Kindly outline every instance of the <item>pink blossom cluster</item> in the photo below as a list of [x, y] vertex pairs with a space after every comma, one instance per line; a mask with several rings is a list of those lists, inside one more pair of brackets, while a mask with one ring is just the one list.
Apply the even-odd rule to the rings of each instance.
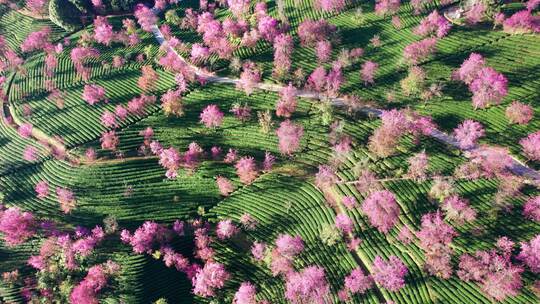
[[366, 61], [363, 65], [362, 63], [361, 72], [361, 78], [364, 82], [365, 85], [371, 84], [375, 84], [374, 77], [374, 76], [379, 67], [380, 66], [376, 63], [372, 61]]
[[208, 128], [212, 128], [219, 127], [222, 123], [224, 114], [220, 110], [218, 106], [214, 104], [210, 105], [209, 105], [201, 112], [200, 117], [201, 124], [202, 123]]
[[422, 20], [418, 26], [414, 30], [414, 34], [425, 37], [426, 36], [430, 36], [434, 35], [438, 38], [442, 38], [447, 35], [452, 25], [447, 21], [445, 17], [441, 15], [435, 10]]
[[258, 168], [253, 157], [247, 156], [239, 159], [235, 165], [237, 175], [242, 183], [246, 184], [250, 184], [256, 179], [259, 174]]
[[180, 168], [181, 162], [181, 156], [179, 152], [173, 147], [166, 149], [162, 149], [159, 153], [159, 164], [167, 170], [165, 176], [170, 179], [176, 178], [178, 169]]
[[147, 92], [155, 90], [157, 83], [159, 80], [159, 74], [155, 71], [151, 65], [144, 65], [141, 69], [141, 73], [142, 73], [141, 77], [139, 77], [138, 81], [138, 85], [143, 91]]
[[535, 273], [540, 273], [540, 233], [528, 242], [521, 242], [521, 250], [517, 257], [520, 260], [527, 266], [528, 266], [531, 271]]
[[84, 47], [76, 47], [71, 50], [70, 56], [75, 68], [78, 75], [81, 75], [82, 79], [86, 81], [90, 78], [91, 72], [91, 68], [84, 65], [90, 59], [97, 59], [100, 55], [99, 51], [96, 49], [88, 47]]
[[344, 213], [341, 213], [336, 216], [335, 221], [335, 225], [338, 230], [344, 234], [351, 234], [354, 228], [354, 225], [352, 221], [348, 215]]
[[437, 38], [425, 38], [425, 39], [412, 43], [408, 45], [404, 48], [403, 55], [405, 61], [409, 64], [414, 65], [418, 64], [424, 60], [436, 51]]
[[459, 225], [463, 224], [466, 222], [471, 222], [475, 220], [477, 214], [475, 210], [469, 204], [468, 200], [461, 198], [457, 195], [453, 195], [443, 200], [442, 208], [445, 213], [445, 218], [450, 221], [454, 222]]
[[3, 235], [4, 240], [6, 245], [10, 247], [21, 244], [36, 234], [36, 222], [32, 213], [22, 211], [17, 207], [13, 207], [3, 210], [0, 204], [0, 231]]
[[239, 230], [237, 226], [229, 219], [225, 220], [222, 220], [218, 222], [216, 229], [216, 233], [217, 237], [221, 240], [225, 240], [230, 238], [234, 236]]
[[220, 289], [224, 287], [225, 282], [229, 280], [231, 276], [226, 270], [223, 264], [215, 262], [209, 262], [204, 265], [204, 267], [196, 272], [195, 276], [192, 281], [193, 289], [194, 294], [204, 297], [211, 297], [215, 295], [216, 289]]
[[428, 161], [428, 157], [424, 150], [418, 154], [414, 155], [408, 159], [409, 166], [407, 176], [417, 180], [424, 180], [427, 176], [427, 172], [429, 164]]
[[318, 171], [315, 176], [315, 184], [320, 190], [324, 191], [328, 190], [336, 184], [339, 180], [338, 176], [336, 174], [335, 169], [330, 166], [326, 165], [319, 165]]
[[37, 31], [31, 32], [21, 44], [20, 47], [22, 52], [30, 52], [39, 50], [43, 50], [49, 53], [54, 50], [54, 47], [50, 41], [51, 29], [50, 27], [46, 26]]
[[370, 194], [365, 200], [362, 205], [362, 210], [369, 220], [371, 224], [381, 232], [386, 234], [394, 227], [398, 220], [398, 217], [400, 213], [400, 209], [393, 193], [386, 190], [376, 191]]
[[235, 103], [232, 107], [230, 111], [230, 112], [234, 114], [235, 118], [242, 122], [246, 122], [250, 120], [251, 116], [251, 107], [247, 105], [248, 104], [243, 105], [239, 103]]
[[340, 12], [345, 8], [346, 4], [345, 0], [317, 0], [315, 3], [315, 8], [319, 9], [326, 12]]
[[540, 222], [540, 196], [536, 196], [536, 197], [531, 198], [524, 204], [523, 209], [523, 216], [534, 221], [539, 222]]
[[261, 82], [261, 71], [256, 64], [250, 61], [245, 61], [242, 67], [242, 71], [240, 75], [240, 79], [236, 86], [238, 90], [243, 90], [248, 96], [252, 94], [258, 83]]
[[279, 149], [282, 154], [287, 155], [291, 155], [299, 150], [300, 146], [300, 141], [304, 134], [304, 130], [302, 125], [296, 124], [291, 121], [287, 119], [281, 123], [279, 128], [275, 131], [278, 137], [279, 145]]
[[30, 138], [32, 134], [33, 126], [32, 124], [28, 123], [23, 123], [22, 125], [21, 123], [18, 129], [18, 133], [21, 137], [26, 138]]
[[139, 228], [138, 227], [132, 235], [128, 230], [124, 229], [121, 233], [121, 241], [132, 246], [134, 252], [139, 254], [146, 253], [151, 254], [155, 245], [163, 245], [170, 237], [170, 233], [168, 229], [162, 225], [152, 221], [145, 221]]
[[376, 0], [375, 9], [375, 13], [380, 16], [391, 15], [396, 14], [399, 9], [400, 5], [400, 0]]
[[476, 145], [479, 138], [484, 137], [485, 133], [484, 129], [481, 124], [475, 121], [468, 119], [461, 123], [454, 131], [454, 135], [459, 144], [461, 149], [471, 149]]
[[519, 141], [520, 145], [522, 146], [523, 152], [529, 159], [535, 161], [539, 161], [540, 159], [540, 131], [537, 131], [537, 132], [529, 134], [528, 136], [524, 138]]
[[84, 86], [82, 97], [88, 104], [92, 105], [96, 104], [101, 101], [106, 101], [106, 93], [105, 89], [101, 86], [94, 84], [89, 84]]
[[226, 196], [227, 196], [234, 191], [234, 186], [230, 180], [224, 177], [220, 176], [219, 175], [216, 179], [216, 182], [221, 195]]
[[421, 230], [416, 233], [416, 234], [420, 241], [420, 245], [426, 257], [426, 270], [432, 275], [446, 279], [450, 277], [452, 273], [451, 258], [453, 250], [449, 245], [457, 234], [454, 229], [443, 220], [440, 212], [425, 214], [422, 218]]
[[285, 285], [286, 290], [285, 293], [285, 298], [294, 304], [308, 303], [319, 304], [327, 303], [330, 291], [330, 287], [326, 279], [325, 271], [322, 267], [314, 266], [310, 266], [303, 269], [299, 272], [294, 272], [288, 276]]
[[110, 131], [102, 133], [100, 140], [101, 144], [101, 148], [104, 150], [108, 150], [115, 151], [117, 148], [118, 143], [119, 145], [119, 138], [115, 131]]
[[365, 275], [361, 268], [357, 267], [350, 272], [350, 274], [345, 277], [344, 282], [344, 290], [353, 294], [363, 294], [373, 286], [373, 278], [369, 275]]
[[297, 104], [297, 100], [296, 96], [298, 92], [296, 88], [289, 82], [289, 85], [283, 88], [279, 93], [280, 97], [276, 105], [276, 116], [281, 117], [289, 118], [296, 110]]
[[178, 117], [183, 115], [184, 113], [182, 101], [182, 90], [169, 90], [161, 96], [161, 100], [162, 108], [166, 115], [171, 116], [169, 115], [174, 115]]
[[508, 33], [513, 34], [536, 33], [540, 33], [540, 17], [537, 15], [533, 15], [530, 10], [523, 10], [515, 13], [503, 22], [503, 30]]
[[457, 272], [459, 278], [465, 281], [474, 281], [480, 283], [482, 290], [488, 295], [496, 300], [501, 301], [505, 299], [509, 296], [516, 296], [523, 285], [521, 275], [524, 270], [522, 267], [512, 264], [510, 258], [511, 252], [497, 252], [495, 249], [487, 251], [476, 251], [475, 255], [463, 254], [459, 260], [459, 269]]
[[274, 45], [273, 43], [274, 51], [274, 74], [281, 77], [286, 75], [289, 71], [291, 67], [291, 56], [293, 52], [294, 42], [292, 36], [285, 34], [279, 34], [274, 40]]
[[504, 75], [500, 74], [490, 67], [486, 67], [479, 71], [475, 80], [470, 84], [469, 88], [473, 94], [472, 101], [474, 109], [481, 108], [485, 108], [490, 105], [495, 104], [499, 104], [507, 94], [507, 84], [508, 82]]
[[472, 52], [468, 59], [465, 60], [458, 70], [457, 70], [452, 74], [454, 79], [460, 80], [469, 85], [469, 89], [473, 94], [472, 102], [475, 109], [488, 107], [490, 105], [495, 104], [499, 104], [507, 94], [507, 79], [501, 74], [497, 72], [491, 67], [486, 67], [484, 58], [480, 55]]
[[101, 16], [97, 16], [95, 20], [94, 21], [94, 39], [99, 43], [101, 43], [108, 46], [112, 43], [115, 38], [115, 33], [112, 26], [108, 21], [106, 17]]
[[303, 46], [314, 46], [318, 41], [329, 40], [327, 39], [336, 32], [336, 26], [333, 25], [322, 19], [317, 21], [306, 19], [299, 25], [298, 30], [298, 35]]
[[373, 262], [372, 268], [371, 270], [374, 281], [382, 287], [391, 291], [397, 291], [405, 286], [405, 277], [408, 273], [408, 269], [402, 261], [398, 257], [391, 255], [388, 260], [384, 260], [381, 256], [376, 256]]
[[39, 181], [35, 186], [35, 191], [37, 195], [37, 197], [41, 199], [47, 197], [49, 194], [49, 185], [46, 181], [42, 180], [43, 181]]
[[107, 263], [93, 266], [89, 269], [85, 278], [71, 291], [70, 298], [70, 303], [81, 303], [85, 304], [98, 303], [98, 294], [102, 289], [106, 287], [109, 277], [113, 275], [119, 271], [120, 266], [112, 261], [108, 261]]
[[238, 289], [238, 290], [234, 295], [233, 304], [256, 304], [258, 300], [254, 297], [257, 295], [257, 290], [255, 289], [255, 285], [249, 282], [242, 282], [242, 283]]
[[135, 8], [134, 15], [136, 17], [137, 21], [143, 30], [147, 32], [151, 32], [152, 31], [152, 27], [155, 25], [158, 20], [157, 16], [153, 13], [151, 9], [142, 4], [138, 4]]
[[507, 107], [505, 113], [506, 118], [508, 119], [510, 123], [520, 124], [521, 125], [526, 124], [533, 119], [534, 113], [534, 109], [529, 105], [527, 105], [518, 101], [513, 101], [512, 104]]
[[57, 198], [60, 205], [61, 210], [65, 213], [67, 214], [71, 212], [76, 206], [76, 201], [74, 193], [70, 190], [71, 189], [61, 187], [57, 187], [56, 190]]

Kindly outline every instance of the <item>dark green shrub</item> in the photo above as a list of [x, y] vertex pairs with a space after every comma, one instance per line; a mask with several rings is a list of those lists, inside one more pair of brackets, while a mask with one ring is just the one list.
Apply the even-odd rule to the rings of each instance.
[[81, 18], [82, 14], [76, 6], [67, 0], [51, 0], [49, 3], [49, 12], [50, 20], [59, 26], [63, 28], [68, 31], [74, 31], [80, 29], [82, 26]]

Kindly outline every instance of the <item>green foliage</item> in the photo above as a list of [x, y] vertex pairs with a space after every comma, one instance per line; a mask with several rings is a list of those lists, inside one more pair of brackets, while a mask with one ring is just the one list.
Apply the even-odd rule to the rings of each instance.
[[138, 0], [111, 0], [110, 3], [110, 7], [113, 12], [119, 12], [124, 11], [128, 12], [132, 11], [136, 4], [142, 1]]
[[93, 6], [89, 0], [67, 0], [76, 7], [80, 12], [85, 13], [92, 11]]
[[67, 0], [51, 0], [49, 3], [49, 12], [50, 20], [67, 31], [74, 31], [79, 29], [83, 26], [80, 18], [82, 14], [80, 10], [73, 4]]

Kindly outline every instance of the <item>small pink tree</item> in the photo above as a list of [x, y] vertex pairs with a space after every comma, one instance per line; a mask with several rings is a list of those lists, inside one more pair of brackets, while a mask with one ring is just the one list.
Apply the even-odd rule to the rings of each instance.
[[485, 108], [491, 105], [499, 105], [503, 99], [507, 94], [507, 79], [501, 74], [497, 72], [491, 67], [485, 67], [480, 70], [475, 78], [470, 85], [469, 88], [473, 94], [472, 101], [474, 109]]
[[291, 259], [301, 253], [304, 249], [304, 243], [301, 237], [298, 235], [294, 237], [290, 235], [286, 234], [279, 234], [275, 242], [277, 251], [283, 256]]
[[318, 41], [315, 48], [315, 52], [319, 63], [324, 63], [329, 61], [331, 57], [332, 50], [332, 46], [331, 42], [326, 40], [321, 40], [323, 41]]
[[279, 78], [286, 76], [289, 71], [291, 67], [291, 56], [293, 52], [294, 42], [292, 36], [284, 34], [280, 34], [275, 38], [273, 48], [274, 46], [274, 74]]
[[315, 185], [324, 192], [334, 186], [339, 180], [338, 176], [336, 174], [335, 169], [327, 165], [319, 165], [318, 171], [315, 176]]
[[101, 144], [101, 148], [104, 150], [108, 150], [115, 151], [119, 142], [119, 138], [116, 133], [115, 131], [109, 131], [103, 133], [100, 139]]
[[86, 81], [90, 78], [91, 74], [91, 68], [86, 66], [85, 67], [85, 63], [91, 59], [96, 59], [101, 55], [97, 49], [86, 47], [77, 47], [71, 50], [70, 56], [78, 75], [80, 75], [82, 79]]
[[335, 220], [335, 224], [336, 228], [340, 230], [343, 234], [351, 234], [354, 227], [354, 225], [351, 219], [344, 213], [341, 213], [336, 216]]
[[458, 126], [454, 131], [454, 135], [459, 144], [460, 148], [464, 149], [468, 149], [472, 148], [476, 145], [479, 138], [483, 137], [485, 133], [484, 129], [481, 124], [472, 120], [466, 120]]
[[426, 177], [429, 164], [428, 162], [428, 158], [427, 154], [423, 151], [415, 155], [408, 159], [409, 167], [408, 169], [407, 176], [417, 180], [424, 180]]
[[411, 65], [415, 65], [421, 62], [436, 51], [436, 47], [437, 39], [435, 38], [427, 38], [420, 41], [414, 42], [408, 45], [404, 48], [403, 55], [405, 62]]
[[24, 123], [20, 125], [18, 129], [18, 133], [21, 137], [26, 138], [30, 138], [32, 134], [33, 127], [32, 124], [28, 123]]
[[46, 181], [42, 180], [37, 183], [35, 187], [35, 191], [37, 195], [37, 197], [41, 199], [47, 197], [49, 194], [49, 185]]
[[234, 191], [234, 187], [231, 181], [225, 177], [219, 176], [216, 178], [216, 182], [221, 195], [226, 196], [227, 196]]
[[48, 41], [50, 40], [51, 28], [47, 26], [40, 29], [39, 31], [31, 32], [27, 37], [21, 44], [20, 47], [22, 52], [30, 52], [38, 50], [42, 50], [51, 51], [54, 49], [53, 45]]
[[28, 212], [23, 212], [17, 207], [11, 207], [5, 210], [0, 210], [0, 231], [3, 235], [4, 240], [6, 245], [9, 247], [15, 246], [21, 244], [36, 234], [36, 223], [32, 213]]
[[524, 217], [532, 220], [538, 222], [540, 222], [540, 196], [536, 196], [536, 197], [531, 198], [524, 204], [523, 211], [523, 215]]
[[256, 65], [256, 64], [250, 61], [246, 61], [243, 65], [243, 70], [240, 76], [240, 81], [236, 84], [237, 89], [242, 90], [249, 96], [254, 90], [254, 89], [261, 80], [261, 73], [260, 69]]
[[316, 8], [326, 12], [340, 12], [344, 9], [345, 5], [346, 5], [345, 0], [316, 0], [315, 5]]
[[505, 114], [510, 123], [518, 124], [522, 125], [523, 124], [527, 124], [533, 118], [534, 114], [534, 109], [530, 106], [517, 101], [513, 101], [511, 105], [506, 108]]
[[198, 270], [193, 279], [192, 282], [194, 288], [193, 293], [197, 295], [205, 298], [214, 296], [216, 289], [220, 289], [224, 287], [226, 281], [230, 279], [231, 275], [227, 272], [223, 264], [215, 262], [207, 262], [202, 269]]
[[300, 141], [304, 133], [303, 126], [295, 124], [289, 120], [284, 120], [280, 125], [276, 132], [279, 142], [279, 149], [282, 154], [287, 155], [291, 155], [295, 152], [300, 148]]
[[537, 131], [537, 132], [529, 134], [526, 138], [521, 139], [519, 143], [522, 146], [523, 152], [529, 159], [535, 161], [539, 161], [540, 159], [540, 131]]
[[397, 291], [405, 286], [405, 279], [404, 279], [408, 272], [408, 269], [402, 261], [397, 257], [392, 255], [387, 262], [382, 257], [378, 256], [375, 257], [371, 271], [372, 272], [372, 276], [376, 283], [380, 285], [384, 288], [394, 292]]
[[221, 240], [225, 240], [230, 238], [234, 236], [239, 230], [230, 219], [226, 219], [228, 220], [222, 220], [218, 222], [216, 229], [216, 233], [217, 237]]
[[351, 294], [363, 294], [373, 286], [373, 280], [370, 275], [365, 275], [361, 268], [357, 267], [357, 268], [353, 269], [349, 275], [345, 277], [345, 281], [344, 286]]
[[159, 80], [159, 74], [154, 70], [152, 66], [148, 65], [146, 65], [141, 68], [142, 75], [138, 80], [138, 84], [141, 89], [146, 92], [152, 91], [155, 90], [157, 83]]
[[94, 21], [94, 39], [99, 43], [109, 46], [115, 37], [115, 32], [114, 34], [113, 28], [108, 21], [106, 17], [101, 16], [97, 16], [95, 20]]
[[138, 4], [135, 8], [134, 16], [136, 17], [137, 21], [143, 30], [147, 32], [151, 32], [152, 31], [152, 27], [157, 23], [158, 19], [156, 15], [152, 12], [152, 10], [142, 4]]
[[421, 22], [414, 30], [414, 34], [425, 37], [426, 36], [435, 36], [438, 38], [442, 38], [447, 35], [451, 27], [450, 23], [446, 19], [444, 16], [439, 15], [439, 13], [435, 10], [425, 18]]
[[176, 178], [178, 169], [180, 168], [181, 158], [180, 154], [175, 148], [171, 147], [167, 149], [162, 149], [159, 154], [160, 159], [159, 160], [159, 164], [167, 170], [165, 176], [170, 179]]
[[521, 242], [521, 250], [517, 258], [525, 263], [533, 273], [540, 273], [540, 233], [528, 242]]
[[477, 76], [481, 69], [485, 67], [485, 61], [483, 57], [479, 54], [475, 53], [471, 53], [468, 59], [465, 60], [460, 67], [460, 68], [453, 72], [452, 77], [454, 79], [459, 80], [463, 82], [468, 85], [472, 83], [472, 82]]
[[101, 101], [106, 101], [106, 93], [105, 89], [101, 86], [94, 84], [90, 84], [84, 86], [82, 97], [88, 104], [92, 105], [96, 104]]
[[309, 303], [318, 304], [322, 304], [327, 303], [330, 291], [330, 287], [326, 279], [325, 272], [323, 268], [316, 266], [310, 266], [298, 272], [294, 272], [287, 277], [286, 285], [285, 298], [293, 304]]
[[62, 211], [67, 214], [71, 212], [76, 206], [76, 202], [74, 193], [71, 190], [67, 188], [57, 187], [56, 190], [57, 197]]
[[365, 85], [371, 84], [375, 84], [374, 77], [374, 76], [378, 68], [378, 64], [372, 61], [367, 61], [362, 65], [361, 72], [361, 78], [364, 82]]
[[210, 104], [212, 105], [209, 105], [201, 112], [200, 117], [200, 121], [208, 128], [212, 128], [219, 127], [222, 123], [224, 114], [220, 110], [218, 106], [214, 104]]
[[466, 222], [470, 222], [476, 220], [476, 212], [473, 208], [469, 206], [469, 200], [463, 199], [456, 195], [452, 195], [443, 201], [442, 208], [445, 213], [445, 218], [449, 221], [454, 221], [457, 225], [461, 225]]
[[242, 157], [236, 164], [235, 166], [237, 174], [238, 175], [241, 182], [245, 184], [251, 184], [257, 177], [259, 173], [257, 167], [257, 166], [253, 157]]
[[523, 10], [515, 13], [503, 22], [503, 28], [504, 32], [512, 34], [540, 33], [540, 27], [537, 20], [537, 15], [533, 15], [530, 10]]
[[400, 0], [376, 0], [375, 9], [375, 13], [380, 16], [391, 15], [395, 14], [399, 10], [400, 4]]
[[422, 217], [422, 229], [416, 234], [421, 243], [420, 246], [424, 251], [426, 258], [426, 267], [428, 272], [433, 275], [446, 279], [450, 277], [452, 273], [451, 260], [452, 248], [449, 246], [453, 239], [457, 234], [452, 227], [445, 223], [442, 218], [440, 212], [428, 213]]
[[236, 292], [233, 300], [233, 304], [255, 304], [257, 303], [256, 298], [256, 289], [254, 285], [252, 283], [248, 282], [243, 282], [240, 286], [237, 292]]
[[397, 222], [400, 211], [400, 209], [392, 192], [385, 190], [374, 192], [368, 196], [362, 205], [362, 210], [368, 217], [371, 224], [381, 232], [386, 234], [394, 227]]

